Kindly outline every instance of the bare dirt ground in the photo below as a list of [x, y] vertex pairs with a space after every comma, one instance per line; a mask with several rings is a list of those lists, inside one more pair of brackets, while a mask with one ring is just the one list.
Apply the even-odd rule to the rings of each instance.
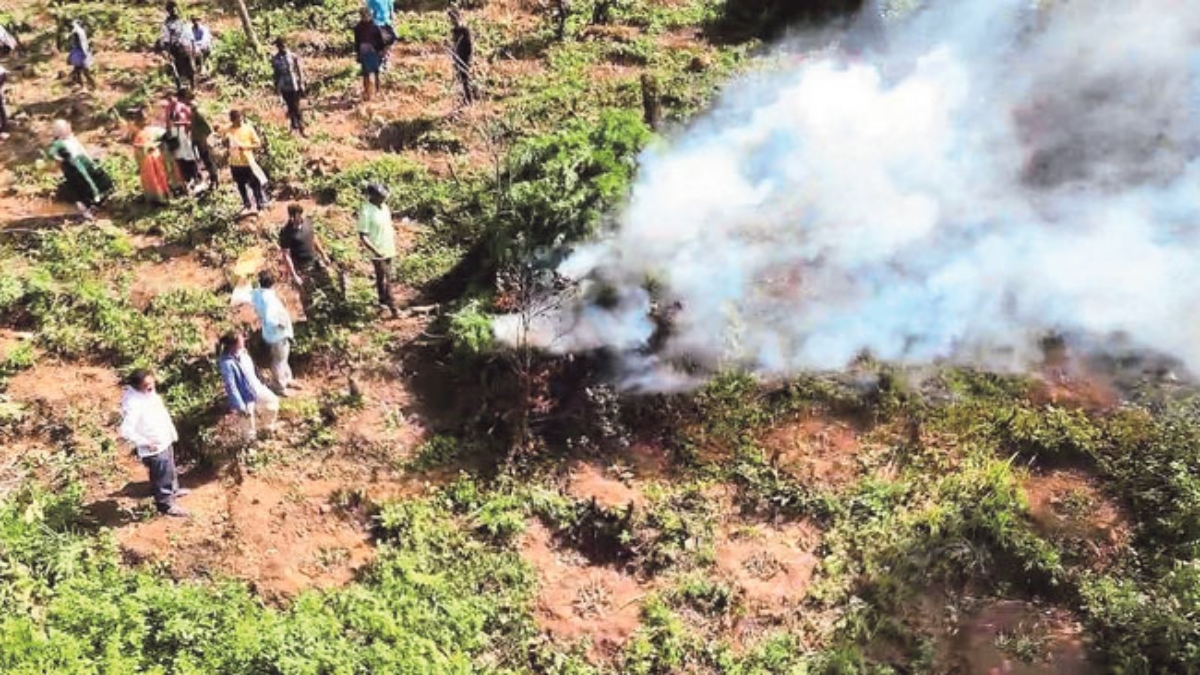
[[793, 421], [779, 425], [766, 434], [762, 441], [762, 446], [770, 462], [807, 484], [837, 487], [847, 486], [863, 475], [862, 458], [864, 448], [858, 431], [849, 423], [820, 415], [810, 414]]
[[640, 625], [640, 601], [652, 586], [613, 566], [592, 564], [582, 555], [572, 549], [559, 547], [548, 529], [539, 522], [531, 522], [528, 527], [520, 545], [521, 556], [536, 570], [538, 582], [535, 616], [539, 627], [553, 639], [568, 642], [589, 641], [591, 657], [601, 659], [615, 654]]
[[1070, 540], [1083, 555], [1090, 566], [1102, 569], [1117, 561], [1127, 550], [1132, 538], [1131, 521], [1120, 505], [1099, 490], [1097, 480], [1081, 470], [1065, 469], [1032, 476], [1022, 485], [1030, 507], [1030, 516], [1036, 529], [1044, 536], [1058, 540]]
[[1001, 600], [988, 603], [963, 618], [956, 632], [949, 664], [955, 671], [970, 675], [1082, 675], [1098, 672], [1086, 660], [1082, 629], [1069, 613], [1057, 608], [1045, 608], [1022, 601]]

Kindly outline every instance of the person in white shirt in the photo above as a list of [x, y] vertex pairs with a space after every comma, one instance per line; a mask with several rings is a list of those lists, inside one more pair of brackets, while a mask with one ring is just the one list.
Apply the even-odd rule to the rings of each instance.
[[189, 35], [195, 67], [196, 74], [203, 75], [205, 62], [210, 54], [213, 46], [211, 31], [208, 26], [202, 23], [199, 16], [192, 16]]
[[122, 420], [119, 432], [121, 437], [133, 444], [137, 456], [148, 469], [156, 507], [160, 514], [175, 517], [185, 517], [189, 514], [175, 504], [175, 499], [186, 495], [189, 491], [180, 488], [174, 455], [174, 445], [178, 439], [178, 435], [164, 402], [155, 390], [156, 384], [155, 376], [149, 370], [136, 370], [128, 378], [121, 403]]

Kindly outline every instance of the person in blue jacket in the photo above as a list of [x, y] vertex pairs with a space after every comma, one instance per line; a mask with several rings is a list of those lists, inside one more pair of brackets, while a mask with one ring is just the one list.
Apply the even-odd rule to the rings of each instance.
[[258, 377], [254, 364], [245, 346], [245, 338], [241, 333], [230, 331], [219, 339], [217, 368], [222, 378], [229, 408], [229, 414], [241, 416], [245, 421], [245, 431], [250, 438], [257, 437], [258, 417], [261, 411], [267, 430], [274, 428], [279, 408], [279, 399]]

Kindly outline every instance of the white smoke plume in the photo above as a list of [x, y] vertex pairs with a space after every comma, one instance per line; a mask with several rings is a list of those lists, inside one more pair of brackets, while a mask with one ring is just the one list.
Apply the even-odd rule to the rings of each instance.
[[[944, 0], [889, 23], [886, 45], [853, 59], [840, 53], [775, 55], [769, 68], [731, 85], [711, 112], [677, 136], [643, 154], [638, 181], [613, 233], [576, 251], [559, 272], [587, 282], [574, 304], [541, 312], [527, 325], [530, 342], [557, 353], [606, 348], [625, 355], [626, 386], [646, 390], [678, 389], [691, 379], [668, 365], [682, 361], [772, 375], [843, 369], [861, 353], [904, 366], [952, 362], [1006, 370], [1026, 368], [1039, 356], [1037, 341], [1052, 332], [1095, 346], [1113, 340], [1174, 356], [1192, 371], [1200, 371], [1200, 0], [1062, 0], [1042, 10], [1015, 0]], [[644, 348], [654, 332], [648, 279], [664, 305], [678, 306], [662, 344]], [[503, 316], [495, 326], [501, 339], [516, 340], [520, 320]], [[596, 302], [594, 287], [616, 288]]]

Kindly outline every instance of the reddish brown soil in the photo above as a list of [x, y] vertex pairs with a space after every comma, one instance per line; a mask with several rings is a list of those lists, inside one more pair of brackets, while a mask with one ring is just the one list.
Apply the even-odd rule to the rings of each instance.
[[578, 460], [571, 463], [568, 469], [566, 490], [571, 496], [585, 500], [595, 499], [599, 505], [612, 509], [623, 508], [632, 503], [636, 509], [646, 505], [645, 492], [650, 483], [667, 479], [671, 470], [670, 453], [660, 446], [644, 442], [636, 442], [618, 452], [598, 459]]
[[1057, 540], [1069, 540], [1086, 551], [1090, 565], [1104, 567], [1120, 557], [1130, 542], [1132, 535], [1130, 520], [1120, 506], [1102, 493], [1093, 477], [1079, 470], [1062, 470], [1033, 476], [1024, 483], [1024, 491], [1030, 507], [1030, 516], [1036, 529], [1044, 536]]
[[88, 365], [64, 363], [43, 358], [34, 368], [17, 373], [10, 381], [7, 393], [14, 402], [38, 405], [53, 413], [64, 414], [87, 415], [94, 418], [105, 419], [115, 414], [119, 406], [121, 396], [118, 373], [109, 368]]
[[613, 567], [589, 564], [585, 558], [574, 551], [557, 547], [549, 530], [535, 521], [529, 525], [520, 545], [521, 555], [537, 572], [538, 586], [535, 616], [539, 628], [555, 640], [569, 642], [590, 641], [590, 654], [595, 660], [613, 656], [640, 625], [640, 602], [651, 586]]
[[768, 433], [762, 440], [762, 446], [771, 462], [806, 483], [836, 488], [853, 482], [863, 474], [863, 468], [860, 458], [863, 448], [857, 432], [847, 423], [817, 416], [808, 416], [791, 423], [780, 425]]
[[166, 563], [178, 577], [208, 576], [217, 573], [251, 581], [258, 592], [271, 599], [286, 598], [308, 587], [327, 587], [345, 584], [374, 554], [363, 518], [336, 514], [331, 504], [340, 484], [310, 480], [285, 483], [252, 477], [239, 484], [219, 480], [198, 484], [179, 503], [191, 511], [191, 518], [183, 520], [158, 517], [117, 527], [116, 536], [124, 552], [133, 560]]
[[733, 585], [740, 597], [748, 616], [780, 617], [795, 609], [804, 598], [819, 559], [813, 553], [820, 540], [820, 531], [813, 525], [803, 522], [776, 525], [740, 523], [731, 523], [724, 528], [717, 542], [715, 560], [718, 573]]
[[623, 508], [632, 503], [637, 509], [645, 505], [645, 497], [641, 490], [593, 463], [576, 462], [570, 470], [567, 492], [574, 497], [585, 500], [594, 500], [601, 506], [612, 509]]
[[[1044, 608], [1023, 601], [1001, 600], [989, 603], [963, 618], [951, 642], [950, 671], [967, 675], [1082, 675], [1101, 672], [1087, 661], [1081, 628], [1069, 613], [1059, 608]], [[1013, 645], [1024, 641], [1033, 657], [1029, 662], [1022, 661]]]
[[176, 257], [170, 257], [160, 262], [147, 262], [139, 264], [132, 268], [129, 296], [131, 303], [138, 308], [144, 309], [158, 296], [177, 290], [201, 290], [215, 292], [227, 281], [226, 275], [219, 270], [206, 266], [200, 262], [194, 252]]

